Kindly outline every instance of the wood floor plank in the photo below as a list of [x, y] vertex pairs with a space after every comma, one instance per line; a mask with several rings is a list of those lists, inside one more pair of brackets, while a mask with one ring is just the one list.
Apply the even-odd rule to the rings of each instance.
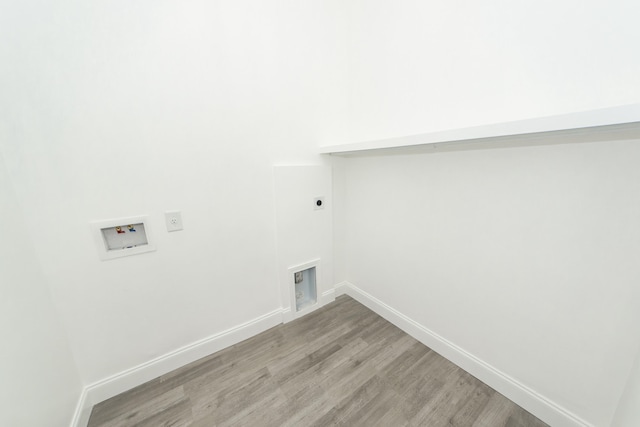
[[335, 302], [287, 324], [277, 326], [249, 339], [192, 363], [103, 402], [93, 408], [88, 427], [203, 427], [242, 426], [277, 427], [288, 426], [361, 426], [535, 427], [546, 426], [541, 421], [351, 298], [342, 295]]
[[412, 425], [417, 426], [449, 426], [453, 417], [467, 402], [471, 398], [473, 391], [477, 388], [476, 380], [464, 371], [460, 370], [460, 375], [456, 376], [450, 376], [448, 380], [432, 399], [421, 409], [411, 421]]
[[424, 422], [417, 414], [423, 412], [429, 408], [440, 405], [436, 399], [443, 399], [442, 393], [446, 392], [451, 382], [457, 380], [462, 371], [456, 366], [436, 353], [432, 351], [423, 356], [404, 377], [386, 377], [392, 387], [397, 390], [404, 398], [400, 406], [408, 419], [412, 420], [418, 426], [420, 422]]
[[358, 412], [363, 407], [384, 390], [385, 386], [384, 382], [376, 375], [363, 384], [352, 393], [341, 400], [328, 412], [321, 418], [316, 421], [312, 426], [317, 427], [332, 425], [339, 425], [344, 423], [344, 420], [352, 419], [354, 414]]
[[176, 387], [169, 391], [152, 398], [146, 399], [144, 395], [137, 396], [136, 404], [126, 400], [122, 400], [118, 402], [129, 403], [119, 406], [124, 410], [92, 414], [89, 425], [95, 424], [104, 427], [122, 427], [135, 426], [176, 405], [186, 400], [186, 396], [182, 387]]
[[294, 376], [289, 375], [287, 371], [283, 370], [274, 374], [274, 378], [278, 383], [283, 391], [288, 397], [293, 398], [301, 390], [307, 388], [307, 384], [316, 384], [318, 378], [324, 378], [330, 374], [337, 368], [349, 359], [350, 355], [366, 346], [365, 342], [359, 339], [356, 339], [342, 347], [332, 354], [325, 359]]
[[135, 424], [135, 427], [186, 427], [192, 425], [192, 409], [190, 399], [182, 399], [173, 405], [163, 410], [158, 412], [147, 418]]
[[379, 363], [379, 359], [388, 360], [393, 360], [387, 355], [389, 350], [392, 355], [398, 353], [402, 349], [406, 350], [407, 347], [414, 342], [413, 339], [407, 341], [406, 336], [398, 336], [394, 342], [403, 341], [406, 347], [395, 346], [383, 347], [378, 347], [370, 345], [352, 355], [351, 357], [321, 378], [319, 378], [320, 385], [338, 402], [348, 396], [360, 387], [370, 379], [372, 375], [377, 375], [378, 371], [376, 369]]
[[428, 355], [431, 351], [429, 348], [416, 341], [412, 346], [402, 353], [379, 372], [384, 377], [388, 378], [391, 384], [401, 385], [402, 379], [407, 380], [406, 376], [410, 376], [412, 372], [417, 373], [413, 368], [419, 361]]
[[[304, 399], [308, 404], [296, 406], [296, 410], [291, 412], [288, 418], [278, 426], [288, 427], [307, 426], [312, 424], [319, 418], [323, 416], [332, 409], [333, 404], [327, 397], [326, 393], [322, 392], [317, 398], [306, 398]], [[320, 387], [314, 387], [313, 391], [321, 391]], [[302, 404], [302, 401], [297, 402]], [[297, 399], [293, 399], [295, 402]]]
[[471, 397], [467, 402], [451, 419], [451, 426], [456, 427], [471, 426], [487, 405], [490, 399], [495, 392], [491, 388], [481, 382], [475, 389]]
[[350, 416], [343, 419], [339, 424], [345, 426], [397, 426], [406, 425], [407, 421], [401, 413], [396, 408], [399, 397], [394, 390], [388, 388], [384, 388], [377, 394], [359, 410]]
[[300, 389], [297, 393], [278, 405], [272, 409], [261, 412], [264, 425], [275, 426], [291, 425], [298, 419], [306, 417], [309, 425], [313, 422], [308, 419], [309, 415], [314, 419], [321, 417], [331, 409], [332, 405], [328, 400], [326, 394], [322, 388], [313, 384], [307, 383], [304, 388]]
[[338, 325], [326, 334], [307, 341], [307, 337], [298, 337], [302, 340], [297, 342], [293, 339], [289, 339], [296, 344], [284, 350], [279, 356], [273, 358], [267, 365], [272, 372], [279, 372], [284, 369], [287, 369], [290, 365], [303, 358], [326, 347], [335, 345], [338, 338], [344, 334], [348, 334], [352, 326], [344, 324], [345, 325]]
[[499, 393], [495, 392], [483, 410], [474, 421], [472, 427], [543, 427], [547, 425]]
[[285, 383], [290, 380], [299, 378], [301, 374], [303, 374], [310, 370], [312, 370], [332, 356], [342, 348], [338, 344], [322, 348], [297, 360], [289, 366], [277, 372], [278, 382], [281, 384]]
[[233, 385], [229, 387], [214, 390], [210, 393], [190, 393], [189, 396], [193, 404], [193, 414], [195, 418], [200, 418], [206, 415], [213, 414], [217, 415], [218, 423], [223, 423], [230, 419], [238, 418], [243, 411], [248, 411], [256, 405], [262, 400], [272, 395], [285, 400], [277, 385], [272, 379], [271, 375], [267, 368], [262, 368], [249, 378], [245, 378], [245, 382]]

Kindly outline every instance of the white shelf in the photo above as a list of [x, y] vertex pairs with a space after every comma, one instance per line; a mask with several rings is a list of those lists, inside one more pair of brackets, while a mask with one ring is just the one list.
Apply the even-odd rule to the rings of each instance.
[[572, 134], [596, 131], [604, 132], [626, 130], [640, 130], [640, 103], [622, 106], [530, 119], [429, 133], [384, 139], [332, 145], [320, 147], [320, 154], [335, 154], [384, 149], [462, 142], [477, 142], [508, 138], [515, 143], [522, 139], [530, 136], [550, 133], [559, 134]]

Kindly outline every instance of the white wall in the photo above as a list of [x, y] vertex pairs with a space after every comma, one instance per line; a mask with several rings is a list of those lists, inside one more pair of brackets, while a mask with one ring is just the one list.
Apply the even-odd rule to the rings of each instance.
[[[333, 289], [335, 284], [333, 270], [333, 233], [332, 212], [333, 208], [332, 185], [332, 171], [330, 166], [307, 165], [301, 166], [275, 166], [274, 171], [275, 197], [276, 210], [278, 259], [280, 287], [284, 321], [288, 321], [305, 314], [304, 310], [298, 313], [295, 306], [293, 279], [289, 269], [318, 261], [316, 269], [316, 295], [318, 304], [313, 309], [334, 299]], [[320, 196], [323, 200], [322, 209], [318, 209], [314, 202]]]
[[59, 427], [69, 425], [81, 390], [81, 382], [74, 364], [67, 337], [52, 303], [46, 281], [36, 258], [30, 236], [5, 168], [3, 160], [0, 155], [0, 259], [0, 334], [2, 341], [0, 358], [0, 425], [20, 427]]
[[617, 407], [613, 421], [611, 426], [618, 427], [632, 427], [640, 425], [640, 353], [638, 353], [633, 367], [623, 394]]
[[[82, 382], [86, 385], [279, 308], [272, 165], [319, 163], [314, 153], [319, 142], [381, 138], [639, 101], [637, 47], [636, 2], [493, 2], [491, 6], [469, 3], [351, 1], [347, 7], [340, 1], [117, 1], [101, 3], [72, 0], [9, 0], [0, 5], [0, 55], [8, 66], [0, 67], [0, 152], [4, 155], [13, 190], [34, 243], [18, 260], [43, 269], [32, 301], [43, 306], [43, 325], [55, 316], [44, 295], [46, 282], [67, 334]], [[628, 254], [637, 248], [637, 172], [633, 170], [634, 142], [350, 159], [337, 175], [346, 186], [335, 197], [343, 202], [335, 229], [346, 231], [347, 244], [337, 246], [336, 281], [346, 278], [551, 399], [598, 425], [610, 419], [628, 373], [637, 338], [630, 338], [635, 291], [629, 283], [639, 275]], [[148, 213], [157, 238], [158, 252], [104, 262], [99, 260], [87, 222]], [[166, 234], [161, 218], [165, 210], [182, 210], [185, 231]], [[60, 371], [75, 391], [72, 368]], [[67, 363], [61, 345], [59, 365]], [[598, 375], [612, 361], [605, 378]]]
[[640, 4], [633, 0], [618, 0], [607, 2], [601, 0], [523, 1], [494, 0], [490, 2], [401, 0], [393, 2], [381, 0], [350, 0], [349, 50], [350, 138], [342, 142], [377, 139], [607, 107], [640, 102], [640, 87], [637, 83], [640, 61], [636, 53], [640, 34], [635, 18], [640, 12]]
[[[41, 262], [55, 302], [60, 311], [83, 382], [89, 384], [279, 308], [272, 167], [274, 163], [318, 163], [317, 140], [340, 132], [345, 123], [344, 14], [337, 13], [337, 2], [259, 1], [137, 1], [93, 2], [44, 0], [6, 3], [0, 16], [3, 64], [0, 77], [3, 95], [0, 104], [2, 149]], [[157, 252], [100, 262], [87, 222], [148, 213], [157, 242]], [[161, 213], [167, 210], [182, 210], [185, 231], [166, 233]]]
[[[609, 425], [628, 376], [639, 339], [633, 331], [638, 320], [637, 291], [632, 285], [640, 276], [633, 254], [638, 252], [640, 201], [638, 197], [638, 142], [609, 142], [436, 153], [370, 154], [342, 159], [333, 179], [344, 174], [345, 193], [336, 192], [336, 201], [344, 200], [345, 207], [335, 206], [346, 222], [337, 219], [336, 247], [347, 279], [376, 298], [597, 427]], [[607, 107], [640, 102], [638, 45], [640, 29], [634, 22], [640, 7], [636, 1], [490, 2], [424, 2], [413, 0], [395, 2], [354, 0], [349, 3], [349, 122], [346, 137], [326, 144], [379, 139]]]
[[346, 159], [346, 233], [347, 279], [358, 287], [481, 360], [595, 426], [608, 426], [629, 374], [638, 343], [637, 326], [640, 322], [639, 291], [640, 215], [640, 140], [410, 154], [371, 155]]

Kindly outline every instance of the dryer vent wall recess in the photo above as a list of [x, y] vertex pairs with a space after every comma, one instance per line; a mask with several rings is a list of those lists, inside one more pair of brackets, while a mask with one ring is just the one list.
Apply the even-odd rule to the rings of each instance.
[[150, 234], [146, 216], [133, 217], [110, 220], [92, 222], [91, 224], [101, 260], [105, 260], [154, 251], [155, 247], [151, 242]]
[[306, 312], [317, 308], [317, 264], [312, 263], [307, 264], [289, 269], [289, 274], [291, 275], [293, 296], [292, 303], [296, 313]]

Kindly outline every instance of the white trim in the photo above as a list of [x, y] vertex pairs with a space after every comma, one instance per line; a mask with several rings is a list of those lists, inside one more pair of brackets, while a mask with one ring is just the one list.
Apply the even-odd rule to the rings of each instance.
[[444, 357], [487, 384], [543, 421], [554, 427], [592, 427], [594, 426], [511, 377], [471, 354], [377, 299], [349, 282], [340, 282], [335, 288], [337, 295], [347, 294]]
[[[312, 306], [314, 309], [325, 305], [335, 301], [336, 295], [334, 288], [329, 290], [322, 292], [319, 303], [321, 304]], [[287, 323], [297, 318], [292, 311], [290, 306], [282, 309], [282, 322]]]
[[73, 417], [71, 421], [71, 427], [79, 427], [88, 425], [89, 418], [91, 413], [92, 405], [87, 404], [87, 388], [85, 387], [82, 391], [77, 404]]
[[293, 320], [294, 319], [291, 307], [287, 307], [287, 308], [282, 309], [282, 321], [283, 323], [287, 323]]
[[[348, 295], [400, 328], [404, 331], [527, 410], [543, 421], [555, 427], [594, 427], [592, 425], [509, 376], [469, 353], [372, 296], [349, 282], [345, 281], [337, 284], [334, 288], [322, 293], [321, 302], [323, 306], [342, 294]], [[194, 343], [85, 387], [80, 397], [70, 427], [86, 427], [93, 405], [187, 364], [258, 334], [291, 318], [293, 314], [289, 308], [276, 310], [250, 321]]]
[[322, 292], [321, 299], [321, 305], [323, 306], [332, 302], [335, 300], [335, 291], [333, 288], [326, 291]]
[[245, 323], [209, 337], [195, 342], [137, 366], [126, 370], [85, 387], [80, 398], [72, 423], [71, 427], [86, 427], [92, 407], [96, 404], [146, 382], [199, 359], [235, 344], [282, 323], [283, 317], [283, 309], [278, 309]]
[[355, 288], [356, 287], [349, 282], [347, 281], [342, 281], [334, 286], [335, 296], [336, 298], [340, 296], [348, 293], [349, 287]]

